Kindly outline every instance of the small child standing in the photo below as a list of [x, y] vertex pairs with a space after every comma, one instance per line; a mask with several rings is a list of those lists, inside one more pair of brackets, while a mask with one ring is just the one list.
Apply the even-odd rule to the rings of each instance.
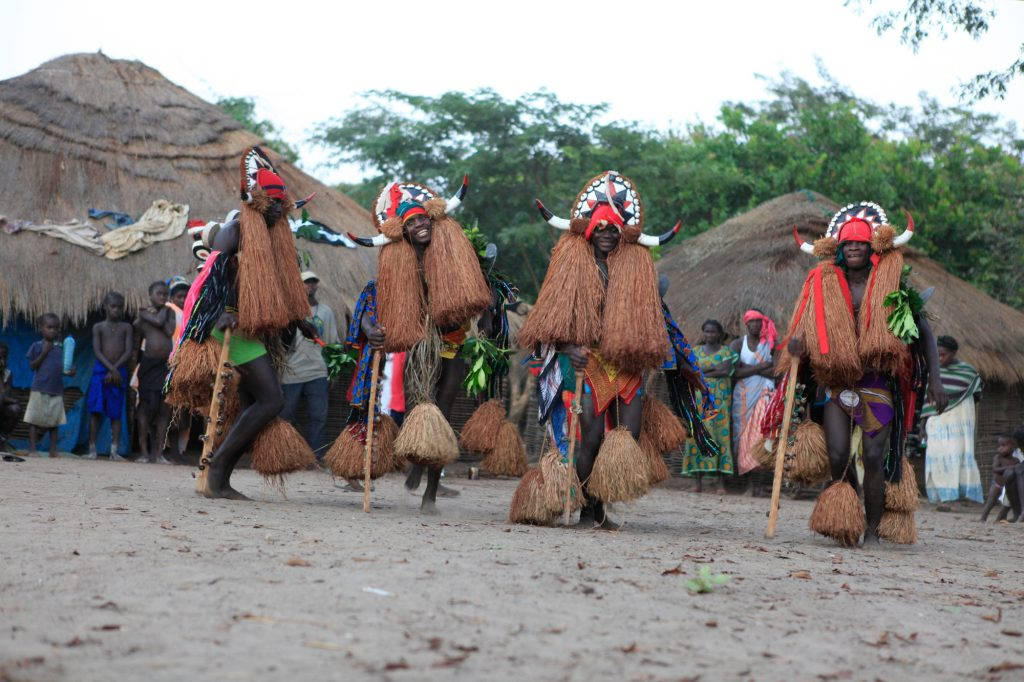
[[[993, 460], [992, 469], [993, 479], [989, 489], [988, 498], [981, 514], [980, 521], [985, 522], [990, 512], [997, 502], [1001, 502], [1002, 506], [997, 521], [1006, 519], [1011, 508], [1005, 490], [1005, 475], [1011, 472], [1021, 462], [1017, 458], [1013, 440], [1008, 434], [998, 435], [997, 442], [997, 451]], [[1015, 514], [1019, 515], [1021, 510], [1014, 510]]]
[[60, 320], [54, 313], [46, 313], [39, 318], [39, 330], [43, 339], [32, 344], [29, 349], [26, 356], [34, 374], [24, 420], [29, 426], [29, 452], [35, 452], [41, 435], [49, 434], [49, 457], [57, 458], [57, 427], [66, 423], [63, 401], [63, 363], [61, 345], [59, 341], [60, 327]]
[[110, 420], [112, 438], [110, 456], [111, 460], [123, 460], [120, 444], [122, 414], [128, 380], [127, 364], [133, 349], [133, 326], [123, 320], [125, 300], [122, 294], [111, 291], [103, 299], [105, 319], [93, 326], [92, 335], [93, 350], [96, 358], [87, 398], [87, 407], [90, 413], [89, 459], [97, 459], [96, 442], [100, 426], [105, 416]]

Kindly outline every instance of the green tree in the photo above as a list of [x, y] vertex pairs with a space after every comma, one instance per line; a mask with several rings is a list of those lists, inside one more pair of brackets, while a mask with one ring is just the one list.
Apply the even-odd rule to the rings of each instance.
[[[905, 8], [880, 13], [873, 18], [872, 24], [880, 35], [894, 29], [899, 30], [901, 42], [910, 46], [916, 53], [922, 41], [936, 30], [942, 38], [947, 37], [950, 28], [963, 31], [973, 38], [978, 39], [989, 30], [989, 22], [997, 17], [995, 11], [971, 0], [907, 0]], [[1024, 73], [1024, 42], [1019, 49], [1020, 56], [1007, 67], [978, 74], [960, 86], [961, 98], [969, 100], [979, 100], [991, 94], [1000, 99], [1004, 98], [1009, 81]], [[873, 0], [845, 0], [846, 5], [872, 4]]]
[[272, 149], [288, 162], [294, 164], [299, 160], [299, 153], [295, 148], [280, 137], [280, 130], [275, 124], [268, 120], [261, 120], [257, 118], [254, 99], [247, 97], [227, 97], [218, 99], [216, 104], [244, 127], [258, 136]]

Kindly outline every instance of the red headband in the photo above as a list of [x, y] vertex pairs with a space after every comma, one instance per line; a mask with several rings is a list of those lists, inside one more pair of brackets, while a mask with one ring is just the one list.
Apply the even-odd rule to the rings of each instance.
[[272, 198], [284, 200], [286, 198], [285, 189], [285, 185], [281, 177], [274, 172], [266, 169], [261, 168], [257, 171], [256, 178], [257, 185], [261, 188]]
[[838, 239], [839, 243], [850, 241], [871, 243], [873, 232], [871, 226], [866, 222], [859, 218], [852, 218], [843, 224], [838, 231]]
[[599, 223], [604, 222], [612, 224], [621, 230], [624, 224], [623, 219], [615, 209], [606, 203], [602, 203], [593, 209], [588, 226], [585, 232], [585, 239], [590, 240], [594, 230]]

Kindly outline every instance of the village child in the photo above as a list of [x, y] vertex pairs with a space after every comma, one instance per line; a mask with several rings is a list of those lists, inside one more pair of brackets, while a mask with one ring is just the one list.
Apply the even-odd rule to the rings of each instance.
[[169, 463], [163, 456], [163, 452], [170, 419], [170, 411], [163, 398], [163, 389], [168, 369], [168, 360], [172, 345], [172, 338], [176, 323], [174, 311], [167, 303], [169, 287], [162, 281], [156, 281], [150, 284], [148, 291], [150, 306], [140, 310], [135, 323], [136, 333], [141, 339], [138, 369], [138, 402], [136, 416], [140, 452], [139, 461]]
[[97, 459], [96, 441], [103, 419], [110, 419], [111, 439], [110, 459], [115, 460], [124, 460], [121, 440], [121, 419], [124, 407], [125, 393], [129, 377], [127, 367], [133, 348], [133, 326], [123, 320], [125, 305], [124, 295], [112, 290], [103, 299], [105, 319], [93, 325], [92, 336], [93, 350], [96, 357], [87, 397], [87, 408], [90, 414], [89, 459]]
[[29, 452], [35, 452], [41, 435], [49, 435], [49, 457], [53, 458], [57, 457], [57, 445], [58, 427], [66, 423], [63, 401], [63, 378], [62, 347], [59, 340], [60, 328], [60, 320], [54, 313], [46, 313], [39, 318], [39, 330], [43, 338], [31, 345], [26, 355], [30, 369], [34, 372], [29, 399], [24, 418], [29, 427]]

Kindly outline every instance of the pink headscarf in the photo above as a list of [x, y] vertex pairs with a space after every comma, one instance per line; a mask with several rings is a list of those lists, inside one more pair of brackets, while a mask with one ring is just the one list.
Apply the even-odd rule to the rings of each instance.
[[760, 333], [759, 342], [767, 342], [770, 348], [774, 349], [777, 336], [777, 331], [772, 319], [754, 309], [750, 309], [745, 312], [743, 316], [744, 325], [753, 320], [762, 320], [762, 325]]

